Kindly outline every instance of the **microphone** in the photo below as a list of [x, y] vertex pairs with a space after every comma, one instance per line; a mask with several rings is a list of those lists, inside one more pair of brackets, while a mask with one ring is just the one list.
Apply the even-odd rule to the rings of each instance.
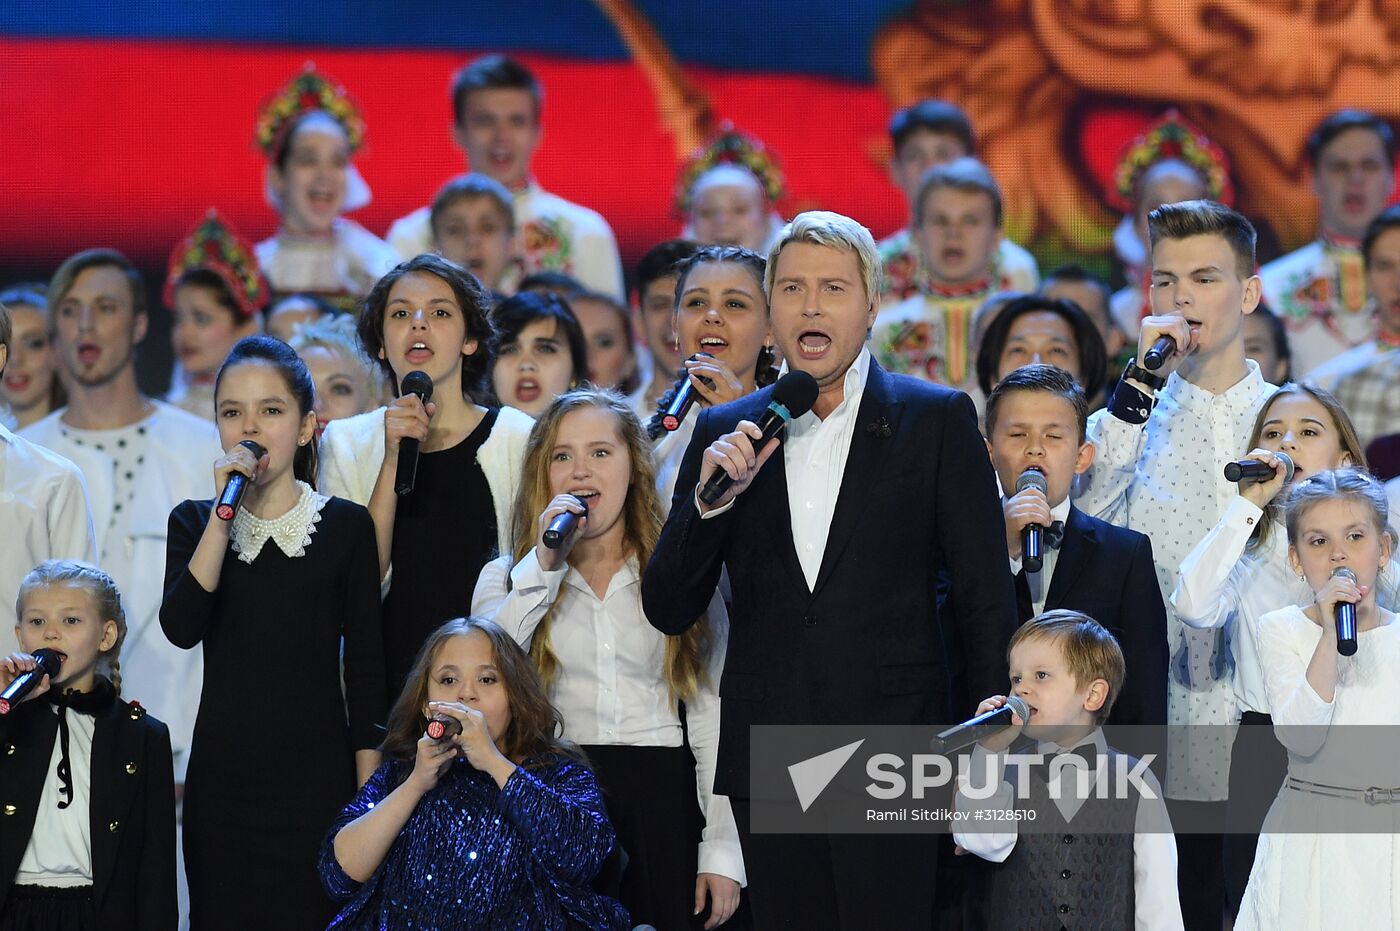
[[459, 720], [447, 715], [437, 715], [428, 721], [425, 731], [426, 736], [434, 740], [444, 740], [455, 736], [461, 733], [462, 726]]
[[931, 742], [935, 752], [946, 754], [956, 752], [980, 740], [1005, 730], [1013, 725], [1012, 718], [1013, 713], [1026, 723], [1031, 713], [1028, 704], [1018, 696], [1010, 696], [1002, 707], [986, 712], [936, 735]]
[[[673, 432], [679, 428], [691, 408], [699, 399], [699, 393], [687, 374], [671, 402], [661, 414], [661, 423], [666, 431]], [[712, 358], [708, 353], [698, 352], [692, 358], [703, 357]], [[700, 379], [713, 389], [713, 382], [705, 377]]]
[[[1040, 572], [1043, 566], [1043, 526], [1032, 522], [1021, 529], [1022, 557], [1023, 568], [1027, 574]], [[1039, 469], [1033, 468], [1023, 472], [1017, 480], [1015, 488], [1016, 494], [1031, 488], [1038, 489], [1042, 494], [1046, 494], [1048, 489], [1046, 478]]]
[[[405, 496], [411, 494], [414, 488], [419, 456], [419, 442], [416, 438], [405, 437], [400, 440], [395, 482], [395, 491], [398, 496]], [[401, 395], [415, 394], [425, 406], [431, 400], [433, 392], [433, 384], [430, 376], [421, 371], [412, 371], [404, 377], [401, 386]]]
[[[234, 518], [249, 480], [247, 476], [235, 471], [230, 476], [215, 505], [215, 512], [220, 519], [228, 521]], [[252, 440], [243, 440], [238, 444], [251, 451], [256, 459], [260, 460], [267, 453], [263, 446]]]
[[[1345, 656], [1353, 655], [1358, 651], [1356, 607], [1353, 603], [1338, 601], [1334, 607], [1338, 654]], [[1348, 567], [1340, 566], [1333, 569], [1330, 575], [1334, 578], [1341, 578], [1356, 584], [1356, 574]]]
[[[761, 450], [767, 443], [781, 432], [789, 421], [807, 413], [817, 399], [819, 391], [816, 381], [809, 373], [793, 370], [782, 376], [774, 386], [770, 403], [757, 424], [762, 432], [761, 438], [753, 444], [755, 451]], [[722, 469], [716, 469], [700, 492], [699, 497], [703, 503], [712, 505], [733, 485], [733, 479]]]
[[546, 547], [553, 549], [559, 549], [563, 544], [577, 529], [580, 519], [587, 516], [588, 506], [584, 499], [574, 496], [576, 501], [583, 507], [585, 513], [581, 514], [571, 511], [567, 511], [555, 517], [550, 523], [543, 535], [543, 541]]
[[37, 687], [46, 675], [52, 680], [57, 676], [61, 668], [62, 654], [52, 649], [42, 648], [34, 652], [33, 656], [36, 662], [36, 669], [19, 674], [0, 694], [0, 715], [7, 714]]
[[1143, 367], [1152, 371], [1160, 369], [1167, 359], [1178, 351], [1176, 341], [1169, 336], [1164, 335], [1158, 338], [1153, 345], [1143, 356]]
[[[1242, 484], [1255, 483], [1265, 483], [1273, 479], [1276, 474], [1274, 467], [1255, 459], [1245, 459], [1227, 463], [1224, 467], [1224, 477], [1229, 481]], [[1287, 454], [1280, 452], [1275, 454], [1284, 466], [1285, 472], [1284, 479], [1286, 483], [1293, 480], [1296, 466]]]

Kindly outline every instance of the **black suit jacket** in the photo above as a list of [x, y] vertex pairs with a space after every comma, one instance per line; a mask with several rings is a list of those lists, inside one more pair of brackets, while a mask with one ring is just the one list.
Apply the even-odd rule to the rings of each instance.
[[[1114, 725], [1166, 725], [1168, 656], [1165, 609], [1157, 579], [1150, 539], [1144, 534], [1099, 520], [1071, 506], [1045, 601], [1045, 610], [1072, 609], [1088, 614], [1116, 636], [1124, 654], [1127, 678], [1107, 722]], [[1024, 573], [1016, 577], [1018, 615], [1022, 624], [1032, 616], [1033, 606]]]
[[1005, 564], [1004, 530], [995, 483], [972, 403], [965, 394], [885, 372], [872, 360], [816, 584], [809, 590], [792, 536], [784, 458], [779, 448], [728, 512], [702, 521], [693, 500], [704, 449], [743, 418], [757, 422], [773, 394], [770, 388], [702, 413], [680, 469], [672, 510], [643, 579], [643, 606], [652, 625], [669, 634], [685, 630], [703, 613], [725, 566], [733, 589], [728, 648], [721, 684], [722, 718], [715, 792], [749, 797], [749, 726], [760, 724], [941, 724], [949, 721], [949, 663], [936, 596], [938, 573], [948, 571], [970, 686], [984, 694], [1006, 689], [1005, 650], [1015, 619], [1014, 591]]
[[[91, 764], [90, 833], [96, 925], [104, 931], [173, 931], [177, 926], [174, 781], [169, 729], [135, 704], [115, 701], [95, 719]], [[42, 699], [21, 705], [0, 721], [0, 911], [4, 906], [34, 826], [43, 785], [48, 775], [59, 724], [47, 701]]]

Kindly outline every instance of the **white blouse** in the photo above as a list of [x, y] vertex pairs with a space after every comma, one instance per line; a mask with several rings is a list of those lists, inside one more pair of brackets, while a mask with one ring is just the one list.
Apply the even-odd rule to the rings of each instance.
[[1234, 692], [1241, 712], [1271, 713], [1258, 648], [1258, 622], [1267, 613], [1291, 605], [1312, 603], [1312, 591], [1288, 566], [1286, 530], [1280, 524], [1272, 527], [1268, 546], [1246, 556], [1245, 547], [1259, 522], [1267, 519], [1264, 511], [1242, 496], [1237, 496], [1229, 505], [1223, 518], [1180, 564], [1170, 602], [1179, 620], [1194, 628], [1228, 627], [1234, 670]]
[[70, 805], [60, 810], [61, 792], [58, 770], [62, 756], [60, 735], [56, 733], [47, 777], [44, 782], [32, 832], [14, 879], [14, 884], [65, 887], [90, 885], [93, 881], [90, 828], [91, 757], [95, 723], [95, 717], [68, 709], [55, 709], [55, 713], [66, 714], [69, 734], [69, 760], [73, 795]]
[[[492, 618], [527, 649], [540, 622], [551, 607], [550, 644], [561, 662], [550, 696], [563, 715], [565, 736], [579, 744], [680, 747], [684, 740], [677, 704], [670, 698], [664, 676], [665, 636], [650, 624], [642, 610], [640, 570], [636, 559], [631, 557], [613, 577], [603, 598], [599, 599], [582, 575], [566, 563], [558, 570], [544, 571], [532, 550], [513, 569], [507, 556], [486, 563], [476, 583], [471, 613]], [[710, 659], [705, 681], [686, 705], [690, 745], [696, 760], [697, 797], [706, 821], [699, 850], [699, 871], [728, 876], [743, 885], [745, 878], [737, 832], [728, 797], [713, 794], [720, 720], [718, 689], [727, 645], [728, 616], [721, 597], [714, 595], [706, 612], [711, 632]]]

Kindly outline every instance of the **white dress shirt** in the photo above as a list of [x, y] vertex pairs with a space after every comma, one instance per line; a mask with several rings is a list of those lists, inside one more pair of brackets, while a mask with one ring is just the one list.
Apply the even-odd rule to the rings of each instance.
[[[560, 663], [550, 696], [564, 719], [564, 736], [578, 744], [681, 747], [685, 739], [676, 703], [669, 695], [664, 675], [666, 636], [651, 625], [642, 609], [640, 567], [632, 556], [613, 577], [601, 600], [580, 573], [566, 563], [556, 570], [544, 571], [532, 549], [513, 569], [507, 556], [489, 562], [479, 575], [472, 599], [472, 614], [492, 618], [527, 650], [539, 624], [548, 615], [550, 644]], [[728, 616], [717, 592], [706, 611], [712, 638], [705, 680], [686, 704], [686, 725], [696, 764], [697, 798], [706, 821], [699, 850], [699, 871], [728, 876], [743, 885], [746, 881], [737, 832], [728, 796], [713, 794], [720, 723], [720, 700], [717, 693], [727, 647]]]
[[857, 415], [870, 369], [871, 357], [868, 348], [863, 348], [843, 378], [843, 401], [825, 418], [819, 418], [813, 410], [788, 423], [782, 444], [792, 527], [792, 537], [809, 590], [814, 589], [821, 565], [849, 453]]
[[[1176, 847], [1160, 786], [1149, 769], [1142, 774], [1156, 798], [1140, 797], [1136, 814], [1133, 853], [1135, 931], [1179, 931], [1184, 927], [1178, 894]], [[1005, 778], [1005, 754], [990, 754], [979, 745], [974, 748], [967, 771], [958, 775], [954, 808], [959, 812], [1004, 811], [1017, 808], [1013, 786]], [[963, 829], [952, 833], [956, 843], [977, 857], [999, 863], [1004, 862], [1014, 849], [1018, 837], [1015, 821], [979, 821], [974, 819], [966, 824], [1007, 825], [1011, 830]], [[1078, 777], [1064, 772], [1068, 767], [1051, 769], [1050, 798], [1066, 819], [1072, 819], [1088, 796], [1080, 798], [1071, 786], [1060, 792], [1060, 782]], [[1100, 759], [1100, 770], [1089, 777], [1091, 791], [1106, 766], [1107, 745], [1100, 728], [1074, 746], [1093, 744]], [[990, 755], [992, 776], [1000, 785], [987, 799], [976, 799], [967, 794], [970, 772], [973, 784], [981, 786], [981, 773], [987, 773]], [[1062, 749], [1052, 742], [1039, 742], [1035, 752], [1048, 757]]]
[[69, 757], [71, 784], [74, 792], [67, 808], [58, 808], [61, 798], [61, 782], [57, 771], [61, 761], [61, 736], [56, 732], [47, 776], [42, 787], [34, 825], [14, 879], [16, 884], [68, 887], [90, 885], [93, 881], [90, 828], [91, 756], [95, 725], [95, 717], [64, 708], [55, 708], [55, 713], [66, 715], [69, 734]]
[[1219, 521], [1239, 494], [1236, 486], [1223, 477], [1223, 464], [1244, 454], [1256, 414], [1275, 389], [1264, 380], [1255, 361], [1248, 360], [1246, 376], [1221, 394], [1214, 394], [1172, 373], [1145, 425], [1128, 423], [1103, 409], [1090, 416], [1088, 436], [1098, 452], [1092, 467], [1081, 479], [1076, 505], [1086, 513], [1150, 536], [1159, 584], [1167, 612], [1168, 647], [1172, 654], [1168, 680], [1168, 724], [1219, 725], [1223, 727], [1173, 728], [1169, 735], [1166, 791], [1169, 798], [1199, 801], [1223, 801], [1228, 793], [1229, 752], [1232, 739], [1226, 728], [1238, 720], [1223, 633], [1186, 627], [1168, 602], [1182, 561]]
[[1290, 605], [1311, 603], [1314, 597], [1310, 587], [1289, 568], [1287, 557], [1288, 543], [1285, 529], [1280, 523], [1271, 528], [1268, 546], [1246, 555], [1245, 547], [1259, 522], [1266, 519], [1264, 512], [1242, 495], [1237, 495], [1221, 520], [1182, 562], [1169, 603], [1181, 622], [1196, 628], [1227, 627], [1234, 664], [1234, 692], [1240, 712], [1270, 713], [1258, 643], [1260, 617]]
[[42, 561], [53, 558], [79, 560], [96, 564], [96, 544], [85, 481], [77, 464], [0, 426], [0, 530], [6, 543], [0, 549], [0, 656], [17, 651], [15, 606], [22, 577]]
[[[848, 457], [857, 415], [870, 370], [871, 356], [868, 348], [863, 348], [843, 377], [843, 401], [824, 419], [810, 411], [788, 423], [781, 445], [784, 458], [793, 542], [809, 590], [815, 589]], [[701, 514], [703, 520], [714, 517], [732, 508], [735, 499], [723, 506]], [[780, 373], [788, 371], [785, 361]], [[697, 485], [696, 502], [699, 510]]]
[[[1046, 598], [1058, 558], [1058, 548], [1053, 548], [1046, 542], [1042, 548], [1042, 569], [1036, 573], [1027, 573], [1026, 578], [1033, 605], [1033, 616], [1043, 613], [1045, 609]], [[1068, 496], [1057, 505], [1051, 508], [1052, 521], [1066, 522], [1070, 511], [1071, 501]], [[1012, 576], [1018, 575], [1021, 571], [1023, 563], [1021, 557], [1009, 559]]]

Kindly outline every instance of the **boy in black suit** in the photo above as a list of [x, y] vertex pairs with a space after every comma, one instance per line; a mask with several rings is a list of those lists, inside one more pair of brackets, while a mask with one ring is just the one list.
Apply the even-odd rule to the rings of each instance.
[[[987, 400], [985, 423], [988, 449], [1005, 495], [1003, 506], [1010, 571], [1015, 577], [1020, 622], [1049, 610], [1063, 608], [1081, 611], [1098, 620], [1121, 643], [1126, 662], [1126, 684], [1113, 709], [1109, 724], [1165, 725], [1168, 663], [1165, 610], [1157, 582], [1150, 539], [1141, 533], [1112, 525], [1079, 511], [1068, 500], [1074, 478], [1091, 467], [1096, 448], [1086, 441], [1087, 402], [1083, 391], [1068, 373], [1051, 365], [1033, 364], [1013, 371], [996, 386]], [[1023, 529], [1033, 524], [1043, 527], [1043, 568], [1028, 574], [1022, 566]], [[1031, 470], [1042, 473], [1046, 491], [1032, 486], [1016, 492], [1019, 477]]]

